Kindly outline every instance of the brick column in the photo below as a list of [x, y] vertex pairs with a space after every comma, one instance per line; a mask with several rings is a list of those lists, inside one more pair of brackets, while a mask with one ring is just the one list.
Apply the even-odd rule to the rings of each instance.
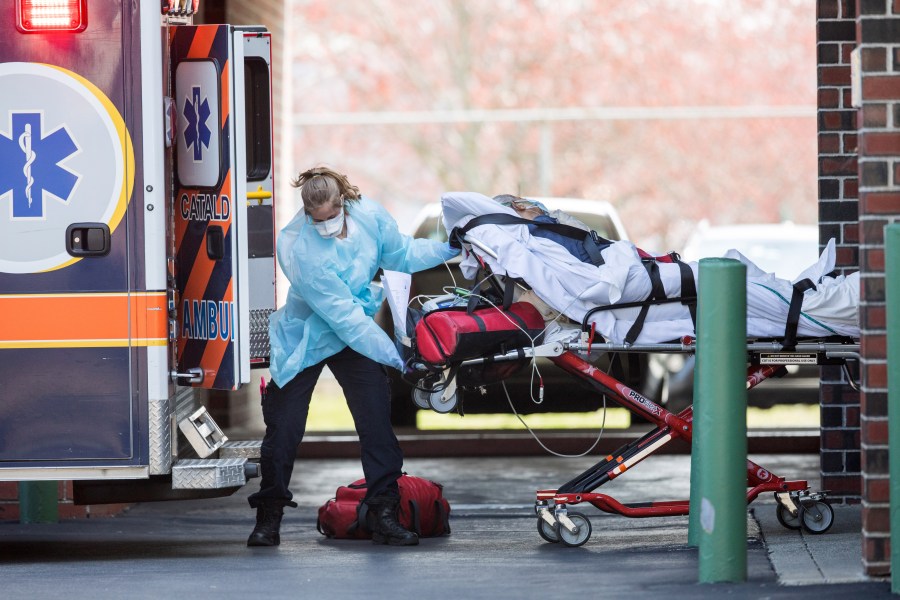
[[[837, 266], [839, 271], [850, 272], [858, 269], [858, 243], [857, 114], [851, 104], [850, 56], [856, 45], [855, 7], [851, 0], [818, 0], [817, 8], [819, 224], [821, 242], [834, 238], [837, 244]], [[858, 502], [860, 495], [860, 462], [859, 395], [846, 382], [839, 367], [823, 367], [821, 393], [821, 454], [822, 488], [832, 492], [832, 500], [840, 502]]]
[[860, 315], [862, 350], [861, 436], [863, 496], [863, 560], [866, 574], [883, 575], [890, 573], [890, 536], [887, 416], [887, 368], [886, 364], [884, 226], [900, 218], [900, 0], [859, 0], [857, 29], [861, 86], [859, 100], [859, 173], [861, 298]]

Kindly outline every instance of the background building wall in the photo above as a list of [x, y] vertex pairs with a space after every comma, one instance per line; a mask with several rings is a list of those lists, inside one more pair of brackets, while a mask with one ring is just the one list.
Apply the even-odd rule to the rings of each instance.
[[884, 234], [884, 227], [900, 218], [900, 0], [857, 0], [857, 28], [859, 76], [855, 88], [855, 105], [858, 109], [859, 145], [859, 258], [862, 276], [860, 318], [862, 341], [861, 447], [862, 451], [863, 559], [866, 572], [872, 576], [890, 573], [890, 517], [888, 460], [886, 326]]
[[900, 0], [818, 0], [819, 208], [822, 237], [840, 236], [839, 267], [847, 269], [860, 268], [861, 388], [859, 395], [842, 384], [837, 370], [825, 370], [822, 398], [822, 452], [823, 488], [838, 491], [838, 496], [853, 501], [858, 493], [862, 503], [863, 563], [866, 573], [875, 577], [890, 573], [890, 521], [887, 408], [886, 313], [885, 292], [884, 227], [900, 218]]
[[[850, 56], [856, 45], [855, 6], [851, 0], [819, 0], [817, 8], [818, 143], [819, 215], [820, 241], [836, 238], [837, 246], [837, 265], [839, 270], [846, 272], [858, 270], [858, 234], [857, 114], [851, 103]], [[822, 371], [821, 404], [821, 448], [822, 488], [832, 491], [832, 497], [841, 501], [858, 502], [860, 498], [860, 395], [847, 384], [839, 367], [824, 367]]]

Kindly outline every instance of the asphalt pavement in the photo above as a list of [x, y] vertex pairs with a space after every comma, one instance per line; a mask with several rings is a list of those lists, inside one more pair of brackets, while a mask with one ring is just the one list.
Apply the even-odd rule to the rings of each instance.
[[[408, 459], [406, 471], [441, 482], [452, 507], [450, 537], [425, 539], [415, 548], [378, 547], [367, 541], [328, 540], [315, 531], [316, 508], [332, 495], [337, 486], [361, 477], [357, 459], [298, 459], [292, 483], [299, 507], [285, 514], [280, 548], [249, 548], [244, 545], [255, 518], [245, 499], [258, 485], [256, 480], [229, 498], [138, 504], [119, 516], [38, 524], [0, 523], [0, 556], [3, 596], [7, 598], [245, 598], [538, 598], [548, 596], [639, 598], [657, 595], [673, 598], [890, 598], [890, 582], [866, 578], [862, 571], [859, 507], [835, 506], [835, 525], [821, 536], [784, 528], [776, 520], [774, 498], [761, 496], [748, 509], [747, 582], [698, 584], [698, 551], [687, 545], [688, 517], [627, 518], [579, 505], [592, 522], [593, 532], [587, 543], [577, 549], [544, 542], [537, 533], [533, 505], [535, 489], [556, 487], [595, 462], [593, 458], [566, 459], [549, 457], [520, 457]], [[678, 499], [688, 497], [690, 456], [684, 455], [653, 456], [599, 490], [624, 502]], [[818, 482], [818, 456], [810, 454], [750, 456], [776, 474]]]

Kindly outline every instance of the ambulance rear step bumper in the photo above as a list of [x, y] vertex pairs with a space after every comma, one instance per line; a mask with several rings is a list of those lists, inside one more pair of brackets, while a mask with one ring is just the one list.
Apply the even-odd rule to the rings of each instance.
[[229, 441], [224, 443], [218, 450], [218, 458], [245, 458], [249, 460], [260, 458], [262, 440], [249, 440], [247, 441]]
[[172, 489], [218, 489], [244, 486], [248, 479], [259, 475], [259, 465], [249, 461], [245, 458], [220, 458], [216, 459], [181, 459], [172, 466]]

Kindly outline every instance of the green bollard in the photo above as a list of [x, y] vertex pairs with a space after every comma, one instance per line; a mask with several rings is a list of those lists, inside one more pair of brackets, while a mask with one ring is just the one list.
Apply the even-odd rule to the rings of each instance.
[[694, 441], [692, 445], [700, 471], [698, 507], [699, 581], [703, 583], [746, 581], [747, 575], [747, 477], [746, 372], [746, 266], [735, 259], [701, 259], [699, 266], [697, 361], [698, 370], [695, 379], [696, 396], [701, 401], [694, 414]]
[[59, 521], [58, 506], [58, 481], [25, 481], [18, 483], [18, 490], [20, 517], [20, 522], [24, 524], [35, 523], [55, 523]]
[[[697, 449], [701, 446], [699, 427], [695, 427], [697, 417], [702, 409], [700, 407], [701, 400], [697, 384], [701, 377], [700, 373], [701, 367], [699, 360], [694, 361], [694, 380], [692, 406], [692, 416], [693, 416], [690, 461], [689, 521], [688, 538], [688, 546], [696, 548], [700, 546], [700, 504], [701, 490], [700, 485], [702, 470], [700, 459], [700, 453]], [[695, 326], [699, 330], [699, 321]]]
[[885, 227], [885, 272], [888, 398], [888, 428], [890, 499], [891, 590], [894, 595], [900, 593], [900, 318], [895, 307], [900, 306], [900, 224], [895, 223]]

